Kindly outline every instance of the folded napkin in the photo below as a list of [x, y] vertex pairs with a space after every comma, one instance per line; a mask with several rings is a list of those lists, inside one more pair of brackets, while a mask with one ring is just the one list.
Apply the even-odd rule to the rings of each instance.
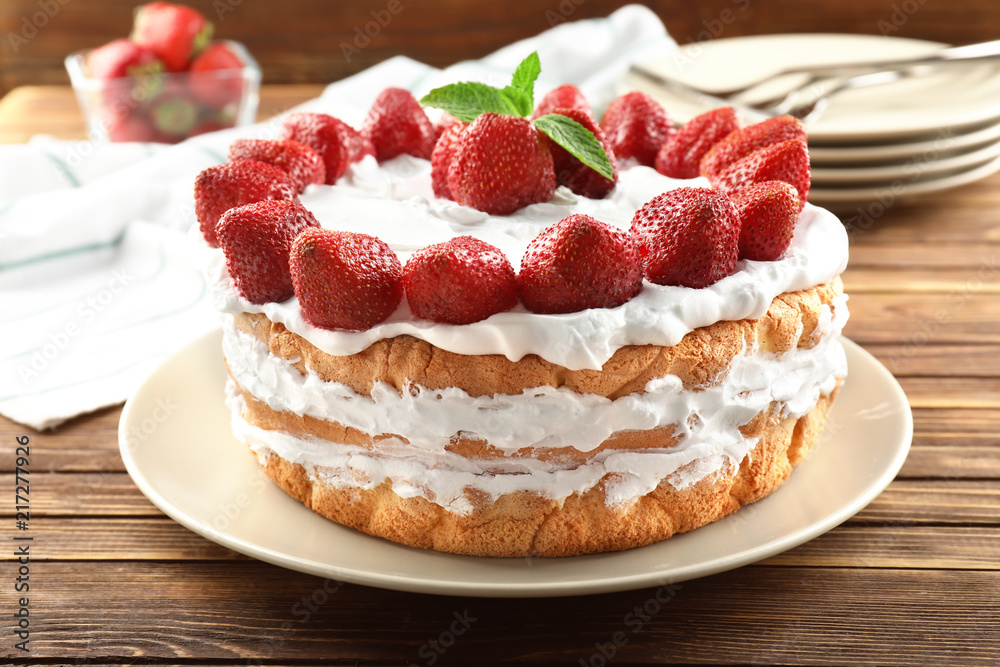
[[[238, 137], [274, 138], [281, 123], [279, 118], [260, 124], [202, 135], [175, 146], [144, 144], [94, 144], [37, 137], [27, 144], [0, 148], [0, 414], [39, 430], [54, 427], [68, 418], [126, 400], [151, 371], [188, 342], [219, 325], [208, 299], [204, 280], [192, 262], [187, 230], [194, 224], [193, 180], [202, 169], [224, 162], [229, 144]], [[614, 96], [614, 86], [633, 61], [662, 57], [676, 48], [657, 16], [642, 6], [628, 6], [603, 19], [562, 23], [536, 37], [513, 44], [477, 61], [462, 62], [442, 71], [407, 58], [396, 57], [326, 88], [321, 96], [295, 109], [330, 113], [358, 127], [376, 95], [387, 86], [405, 87], [419, 97], [430, 89], [451, 81], [476, 80], [505, 85], [516, 64], [537, 49], [544, 69], [536, 87], [538, 96], [561, 83], [576, 83], [599, 113]]]

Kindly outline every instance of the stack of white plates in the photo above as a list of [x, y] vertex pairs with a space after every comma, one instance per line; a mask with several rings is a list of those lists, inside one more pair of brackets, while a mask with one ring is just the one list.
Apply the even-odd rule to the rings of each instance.
[[[825, 111], [807, 126], [812, 167], [810, 202], [842, 210], [867, 205], [889, 206], [896, 201], [969, 183], [1000, 170], [1000, 61], [943, 68], [929, 75], [833, 94]], [[669, 59], [643, 64], [645, 68], [709, 92], [729, 91], [790, 67], [846, 62], [914, 58], [932, 53], [944, 46], [933, 42], [875, 36], [819, 34], [755, 36], [701, 42], [683, 46]], [[621, 90], [642, 89], [657, 97], [676, 121], [682, 122], [716, 105], [656, 86], [642, 78], [631, 74], [620, 83]], [[751, 92], [758, 99], [768, 98], [802, 83], [802, 76], [787, 76]], [[743, 96], [735, 100], [753, 102], [755, 97]]]

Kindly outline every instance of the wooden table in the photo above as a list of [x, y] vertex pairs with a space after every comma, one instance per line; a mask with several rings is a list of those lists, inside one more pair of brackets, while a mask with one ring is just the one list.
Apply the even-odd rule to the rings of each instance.
[[[1000, 665], [1000, 339], [1000, 174], [978, 183], [893, 207], [852, 234], [852, 257], [845, 279], [853, 315], [845, 333], [890, 366], [909, 396], [915, 422], [914, 446], [898, 478], [869, 507], [831, 532], [784, 554], [734, 571], [683, 583], [669, 602], [637, 627], [624, 618], [652, 598], [654, 589], [582, 597], [525, 600], [445, 597], [394, 592], [346, 584], [335, 589], [323, 580], [256, 561], [206, 541], [163, 515], [132, 484], [119, 457], [116, 431], [121, 408], [110, 408], [42, 434], [0, 418], [3, 488], [13, 491], [15, 437], [31, 437], [31, 531], [30, 656], [14, 650], [15, 581], [13, 492], [0, 507], [3, 518], [2, 612], [3, 658], [15, 664], [107, 663], [180, 664], [416, 665], [499, 662], [533, 665], [602, 665], [616, 635], [624, 641], [608, 664]], [[0, 135], [9, 142], [39, 132], [82, 137], [82, 124], [67, 88], [18, 89], [0, 103]], [[265, 87], [262, 109], [279, 109], [318, 92], [316, 87]], [[477, 619], [459, 638], [449, 633], [456, 614]]]

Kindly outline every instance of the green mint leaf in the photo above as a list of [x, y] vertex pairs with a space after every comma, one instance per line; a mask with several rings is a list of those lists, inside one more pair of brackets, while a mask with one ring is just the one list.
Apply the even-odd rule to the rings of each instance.
[[500, 92], [503, 95], [516, 111], [517, 115], [524, 117], [529, 116], [532, 112], [534, 107], [532, 95], [518, 88], [511, 86], [507, 86]]
[[507, 115], [518, 115], [515, 107], [507, 97], [499, 90], [486, 84], [475, 82], [464, 82], [446, 85], [432, 90], [419, 101], [423, 105], [442, 109], [464, 122], [471, 122], [483, 113], [490, 112]]
[[575, 120], [559, 114], [548, 114], [535, 120], [534, 124], [557, 144], [564, 148], [583, 163], [609, 180], [613, 180], [613, 169], [610, 161], [606, 153], [594, 134]]
[[[532, 52], [517, 67], [512, 77], [512, 81], [509, 87], [520, 90], [526, 93], [533, 108], [534, 85], [541, 71], [540, 59], [537, 52]], [[530, 110], [524, 115], [530, 114]]]

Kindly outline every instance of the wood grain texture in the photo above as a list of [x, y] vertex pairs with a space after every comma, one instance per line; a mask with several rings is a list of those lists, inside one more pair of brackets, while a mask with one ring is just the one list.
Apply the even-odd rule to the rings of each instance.
[[[125, 472], [106, 472], [102, 473], [69, 473], [45, 475], [31, 489], [31, 515], [40, 517], [67, 516], [109, 517], [114, 516], [163, 516], [161, 511], [152, 504], [138, 489]], [[14, 488], [13, 473], [0, 474], [0, 488]], [[13, 508], [0, 506], [0, 516], [13, 516]]]
[[[446, 663], [527, 662], [534, 664], [577, 664], [620, 633], [614, 664], [733, 664], [764, 664], [989, 665], [1000, 650], [1000, 636], [995, 634], [1000, 572], [822, 567], [812, 568], [756, 566], [707, 578], [649, 589], [580, 598], [505, 600], [405, 594], [331, 582], [252, 561], [189, 564], [180, 563], [52, 563], [45, 565], [46, 588], [35, 596], [46, 612], [37, 620], [34, 658], [100, 656], [214, 661], [271, 658], [281, 663], [321, 655], [332, 664], [425, 664], [420, 652], [447, 633], [458, 615], [468, 626], [446, 651]], [[849, 591], [865, 591], [868, 604], [862, 606]], [[83, 638], [76, 632], [89, 625]]]
[[[976, 241], [968, 228], [946, 225], [953, 231], [965, 231], [965, 241], [937, 242], [932, 244], [919, 242], [905, 242], [889, 240], [882, 235], [852, 238], [848, 276], [861, 268], [888, 273], [895, 271], [907, 271], [916, 270], [931, 274], [941, 269], [955, 269], [967, 274], [977, 272], [979, 264], [989, 271], [1000, 263], [1000, 244], [992, 241]], [[1000, 197], [995, 204], [1000, 206]]]
[[1000, 376], [1000, 345], [914, 345], [869, 343], [864, 347], [898, 377], [922, 376], [932, 377], [995, 378]]
[[994, 295], [1000, 294], [1000, 263], [984, 264], [982, 269], [975, 267], [976, 259], [968, 255], [965, 269], [929, 269], [925, 266], [910, 268], [891, 266], [883, 268], [849, 268], [843, 275], [845, 290], [854, 295], [873, 292], [897, 292], [923, 294], [939, 294], [950, 295], [949, 303], [956, 302], [973, 294]]
[[[908, 568], [917, 569], [1000, 570], [1000, 521], [981, 525], [956, 525], [954, 520], [943, 525], [919, 524], [905, 513], [897, 519], [873, 521], [851, 521], [808, 543], [768, 560], [766, 564], [779, 566]], [[210, 561], [251, 560], [250, 558], [209, 541], [164, 516], [152, 518], [65, 517], [47, 518], [35, 522], [31, 532], [34, 539], [32, 559], [37, 562], [72, 561]], [[13, 553], [0, 553], [0, 561], [14, 561]], [[748, 529], [749, 524], [732, 523], [734, 531]], [[746, 517], [753, 517], [753, 506], [743, 511]], [[344, 530], [331, 525], [331, 530]]]
[[977, 293], [960, 294], [876, 292], [855, 295], [848, 303], [852, 316], [844, 330], [845, 335], [858, 343], [903, 343], [908, 349], [930, 344], [1000, 344], [1000, 329], [995, 325], [1000, 319], [1000, 299], [993, 295]]
[[104, 409], [79, 417], [56, 429], [39, 433], [28, 427], [16, 423], [0, 415], [0, 472], [11, 473], [14, 469], [14, 442], [16, 437], [28, 435], [30, 439], [32, 472], [41, 473], [76, 472], [78, 471], [99, 472], [124, 471], [119, 453], [117, 432], [121, 411], [121, 406]]
[[[106, 409], [41, 434], [0, 417], [0, 489], [13, 488], [13, 437], [27, 433], [32, 438], [32, 508], [38, 523], [31, 655], [14, 652], [8, 634], [0, 645], [1, 662], [26, 665], [77, 663], [383, 665], [436, 664], [613, 665], [995, 665], [1000, 654], [1000, 332], [1000, 178], [998, 174], [976, 183], [879, 210], [857, 208], [841, 214], [851, 234], [851, 260], [845, 276], [853, 316], [846, 332], [897, 375], [913, 406], [914, 442], [898, 478], [867, 507], [830, 533], [757, 565], [671, 587], [567, 599], [503, 600], [417, 595], [335, 583], [264, 564], [205, 540], [164, 516], [132, 485], [117, 451], [118, 407]], [[290, 0], [280, 13], [266, 3], [237, 2], [218, 24], [219, 34], [246, 42], [265, 68], [265, 79], [326, 83], [400, 52], [438, 66], [479, 55], [548, 27], [546, 12], [568, 7], [570, 18], [604, 15], [623, 2], [554, 0], [532, 3], [461, 3], [456, 0], [403, 1], [407, 8], [348, 63], [338, 47], [387, 2]], [[663, 1], [650, 3], [679, 41], [778, 32], [878, 32], [959, 43], [995, 38], [1000, 32], [1000, 4], [987, 0], [943, 4], [820, 0], [807, 8], [790, 0]], [[131, 6], [116, 0], [71, 1], [18, 53], [0, 47], [0, 90], [24, 82], [63, 83], [63, 54], [119, 36], [130, 21]], [[37, 132], [82, 139], [84, 129], [71, 90], [61, 87], [20, 89], [0, 101], [0, 141], [23, 141]], [[264, 88], [260, 114], [266, 117], [322, 90], [317, 86]], [[36, 6], [37, 0], [0, 3], [0, 39]], [[440, 655], [430, 648], [465, 611], [476, 621]], [[0, 526], [12, 520], [10, 502], [0, 504]], [[735, 18], [712, 35], [727, 8]], [[0, 552], [1, 569], [10, 567], [11, 553]], [[892, 19], [904, 5], [917, 10]], [[209, 0], [191, 3], [214, 12]], [[0, 613], [11, 612], [5, 595]]]
[[[482, 56], [517, 40], [537, 34], [564, 21], [601, 17], [628, 3], [623, 0], [518, 0], [501, 3], [470, 3], [459, 0], [400, 0], [390, 5], [389, 0], [330, 0], [287, 0], [280, 5], [236, 0], [191, 0], [187, 4], [199, 8], [216, 26], [216, 36], [243, 42], [260, 63], [266, 83], [328, 83], [364, 69], [387, 58], [403, 54], [438, 67]], [[842, 32], [917, 38], [953, 43], [965, 43], [996, 38], [990, 26], [1000, 23], [1000, 8], [990, 0], [965, 0], [961, 3], [873, 3], [862, 0], [823, 0], [811, 4], [807, 12], [794, 0], [652, 0], [646, 3], [664, 22], [670, 34], [681, 44], [736, 36], [780, 33]], [[0, 5], [0, 31], [5, 43], [0, 52], [0, 94], [20, 85], [68, 83], [62, 61], [69, 52], [94, 47], [129, 33], [135, 1], [111, 0], [41, 3], [36, 0], [10, 0]]]
[[805, 544], [762, 562], [767, 565], [828, 567], [1000, 570], [1000, 530], [996, 527], [951, 527], [944, 529], [936, 527], [882, 524], [877, 526], [841, 526]]

